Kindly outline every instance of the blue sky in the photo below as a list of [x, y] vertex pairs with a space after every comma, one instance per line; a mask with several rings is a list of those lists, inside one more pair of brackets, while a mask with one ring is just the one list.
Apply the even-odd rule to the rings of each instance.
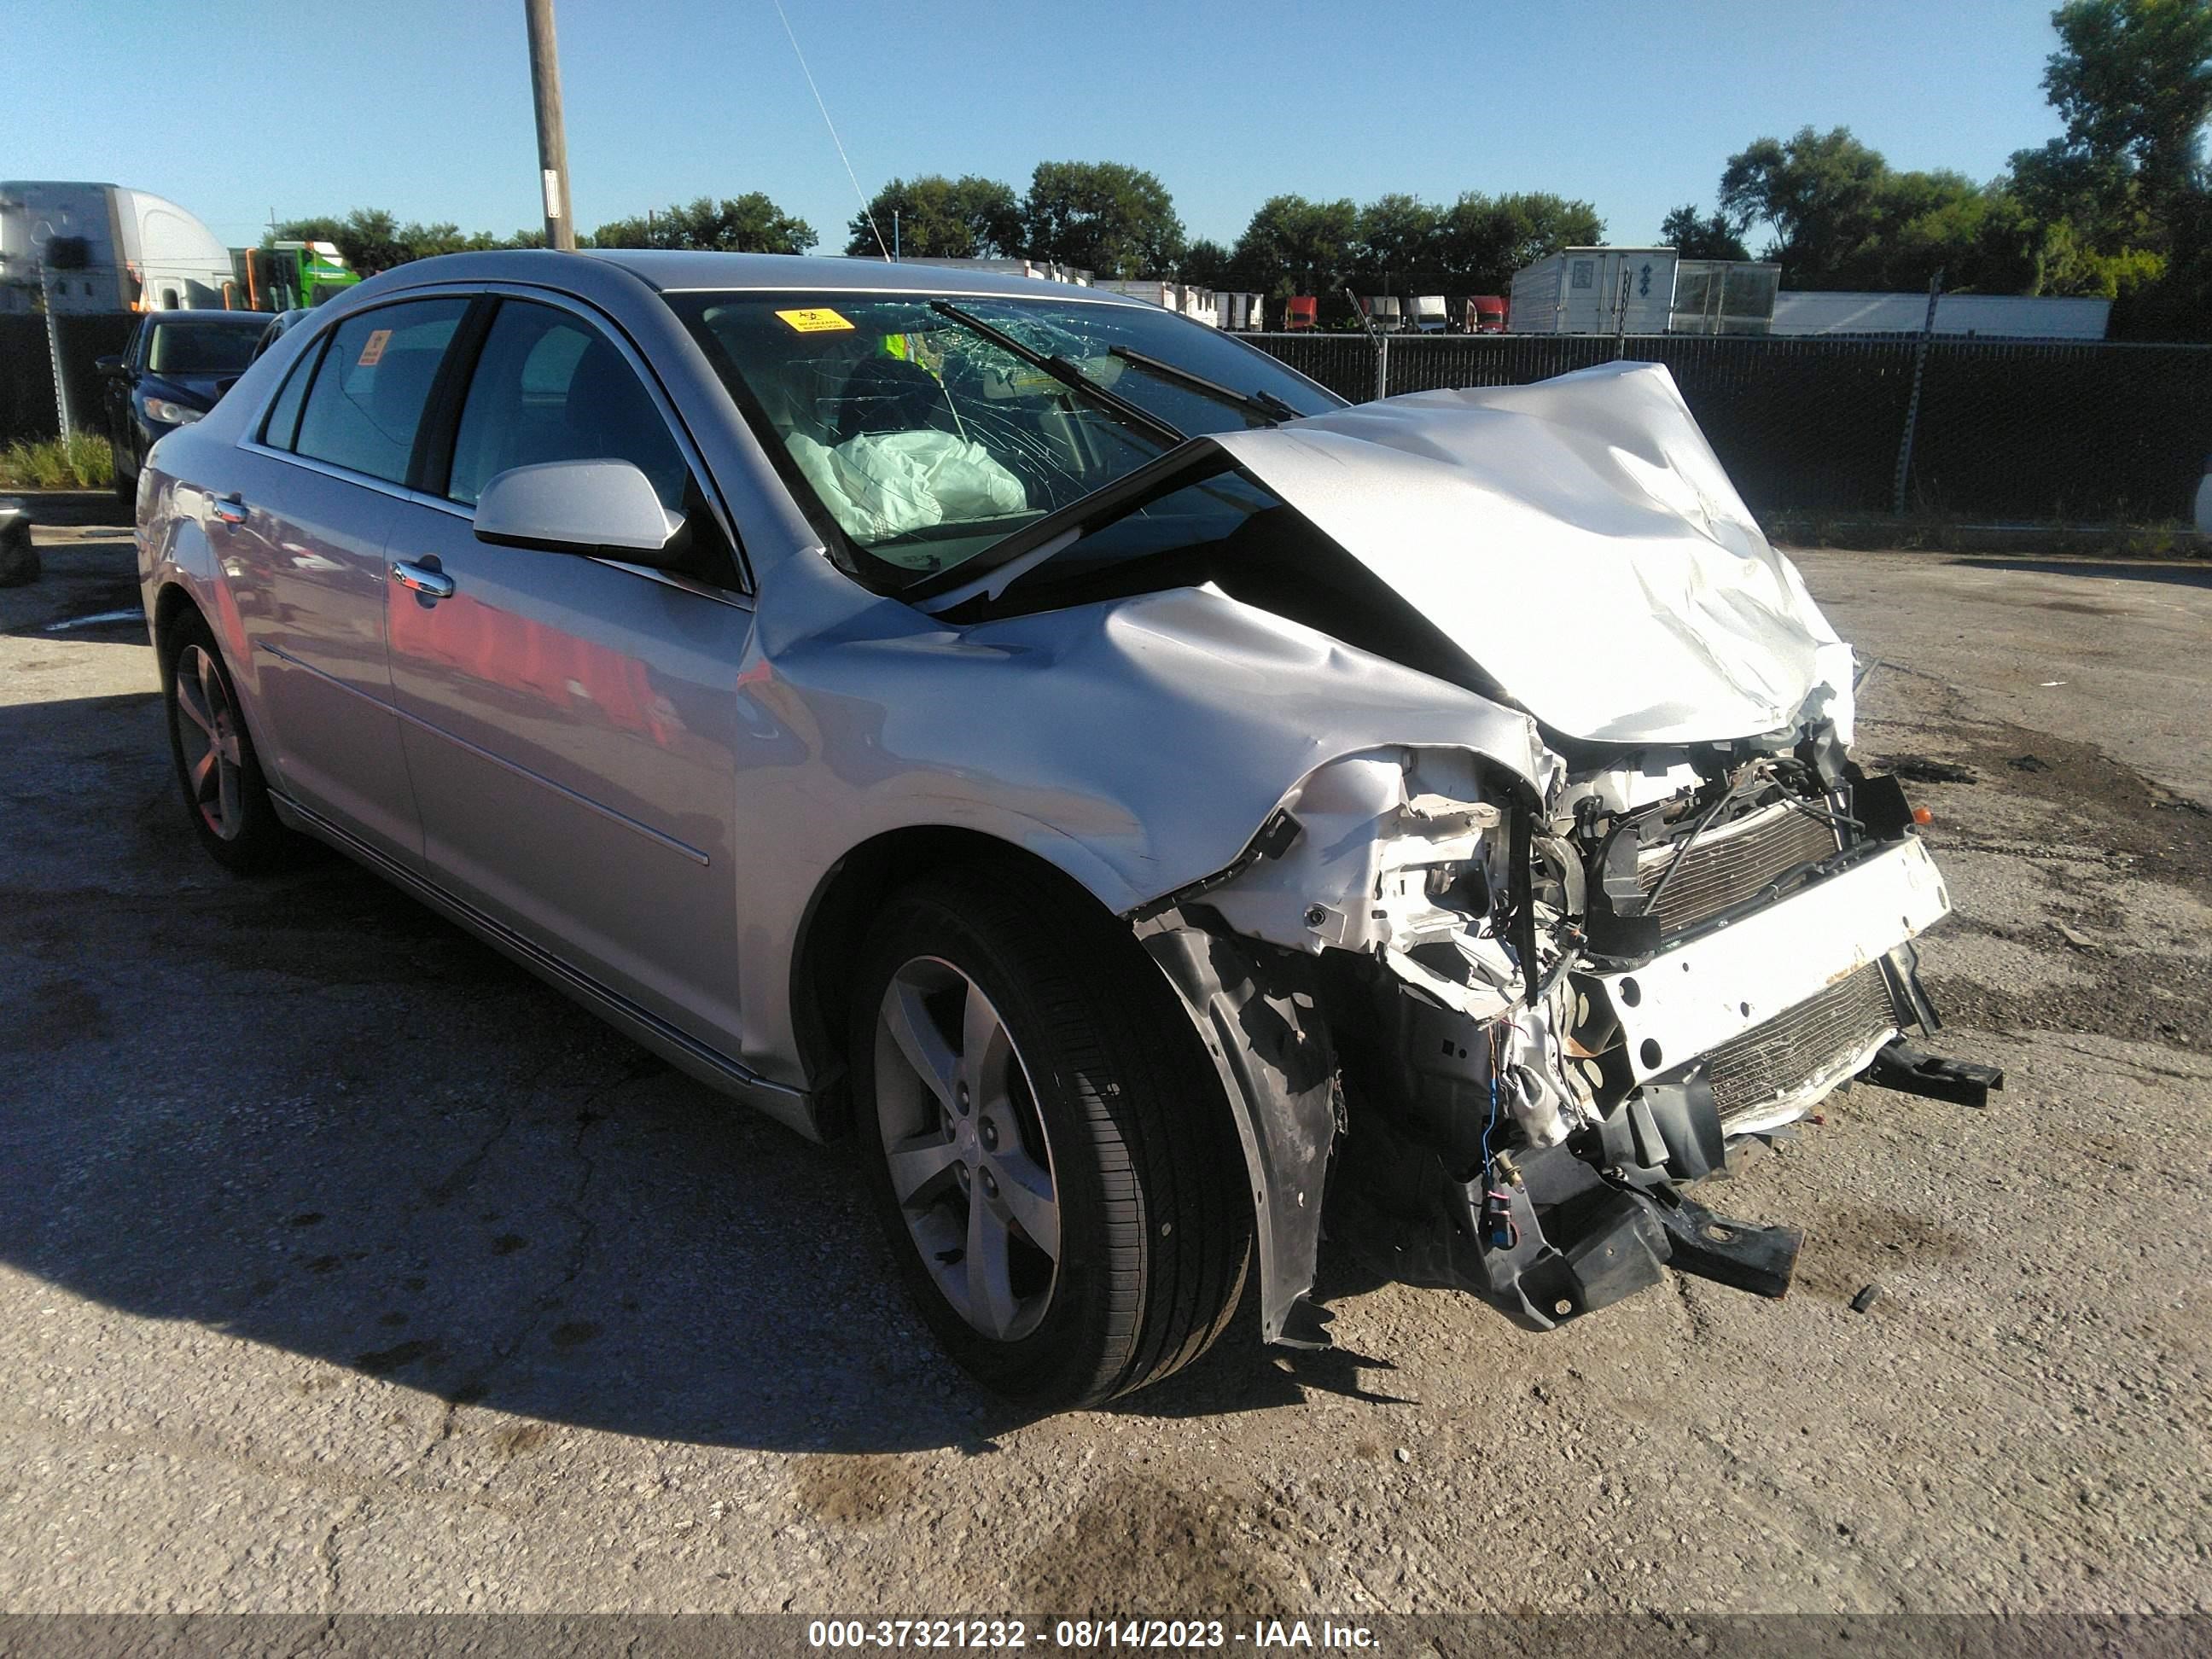
[[[1546, 189], [1594, 201], [1617, 242], [1649, 240], [1671, 204], [1711, 201], [1725, 157], [1755, 137], [1845, 124], [1900, 167], [1950, 167], [1982, 179], [2058, 131], [2040, 90], [2051, 0], [1691, 0], [1546, 4], [1292, 3], [1286, 0], [986, 3], [980, 0], [783, 0], [865, 188], [896, 174], [981, 173], [1022, 186], [1039, 159], [1118, 160], [1152, 169], [1169, 185], [1190, 234], [1231, 240], [1262, 198], [1281, 191], [1364, 200], [1393, 189], [1447, 202], [1463, 190]], [[252, 240], [266, 218], [383, 205], [408, 218], [507, 232], [540, 221], [521, 0], [362, 0], [332, 4], [211, 0], [183, 9], [134, 0], [50, 0], [12, 9], [9, 88], [0, 101], [0, 174], [111, 181], [174, 198], [234, 245]], [[856, 202], [769, 0], [556, 0], [574, 190], [582, 227], [676, 199], [763, 189], [839, 250]]]

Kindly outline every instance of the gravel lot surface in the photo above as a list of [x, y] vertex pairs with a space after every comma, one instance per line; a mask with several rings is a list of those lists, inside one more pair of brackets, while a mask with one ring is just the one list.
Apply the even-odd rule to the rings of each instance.
[[2010, 1086], [1985, 1113], [1861, 1088], [1711, 1197], [1723, 1210], [1809, 1230], [1797, 1290], [1774, 1304], [1684, 1278], [1547, 1338], [1522, 1333], [1474, 1301], [1324, 1273], [1340, 1348], [1284, 1359], [1238, 1335], [1186, 1375], [1109, 1410], [1024, 1422], [967, 1385], [904, 1310], [845, 1158], [725, 1105], [380, 882], [332, 858], [266, 883], [236, 883], [199, 856], [173, 798], [149, 652], [135, 624], [46, 634], [50, 621], [136, 603], [121, 532], [43, 531], [47, 577], [0, 600], [0, 1610], [1264, 1611], [2204, 1610], [2212, 1600], [2212, 568], [1810, 552], [1802, 563], [1840, 630], [1885, 663], [1865, 688], [1860, 748], [1914, 772], [1960, 910], [1923, 952], [1952, 1051], [2006, 1066]]

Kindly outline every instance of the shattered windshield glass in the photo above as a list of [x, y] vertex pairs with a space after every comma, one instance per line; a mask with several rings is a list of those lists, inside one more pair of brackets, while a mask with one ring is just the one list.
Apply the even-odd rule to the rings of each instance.
[[1129, 474], [1188, 435], [1249, 428], [1341, 406], [1337, 398], [1256, 350], [1160, 308], [1137, 305], [969, 295], [811, 295], [691, 293], [669, 295], [815, 518], [862, 574], [895, 589], [963, 563], [1004, 538]]

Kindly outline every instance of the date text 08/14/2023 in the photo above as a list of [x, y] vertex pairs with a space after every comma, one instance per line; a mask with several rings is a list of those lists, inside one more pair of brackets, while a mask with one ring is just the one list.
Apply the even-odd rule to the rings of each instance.
[[806, 1634], [811, 1648], [1018, 1649], [1033, 1645], [1059, 1650], [1135, 1649], [1176, 1650], [1244, 1645], [1260, 1649], [1368, 1650], [1376, 1644], [1374, 1633], [1364, 1626], [1297, 1620], [1255, 1620], [1246, 1627], [1236, 1627], [1221, 1620], [1061, 1619], [1047, 1626], [1020, 1620], [902, 1619], [811, 1620]]

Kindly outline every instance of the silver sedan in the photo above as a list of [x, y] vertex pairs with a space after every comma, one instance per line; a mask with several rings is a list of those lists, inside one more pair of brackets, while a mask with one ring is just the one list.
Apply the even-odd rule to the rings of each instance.
[[1921, 1052], [1903, 1033], [1933, 1024], [1911, 942], [1949, 907], [1900, 788], [1851, 760], [1851, 658], [1734, 492], [1662, 368], [1621, 363], [1532, 386], [1417, 394], [1355, 409], [1241, 341], [1121, 295], [943, 268], [729, 254], [508, 252], [423, 260], [366, 283], [283, 333], [208, 416], [157, 445], [139, 499], [139, 566], [188, 820], [212, 856], [243, 874], [280, 864], [301, 833], [338, 847], [483, 937], [678, 1066], [815, 1139], [850, 1133], [916, 1304], [956, 1358], [994, 1389], [1044, 1407], [1098, 1401], [1169, 1375], [1226, 1328], [1254, 1273], [1258, 1329], [1271, 1342], [1325, 1344], [1325, 1313], [1310, 1301], [1326, 1197], [1331, 1241], [1402, 1277], [1474, 1292], [1535, 1327], [1580, 1317], [1677, 1269], [1779, 1295], [1799, 1239], [1703, 1209], [1692, 1186], [1853, 1078], [1972, 1099], [1997, 1078]]

